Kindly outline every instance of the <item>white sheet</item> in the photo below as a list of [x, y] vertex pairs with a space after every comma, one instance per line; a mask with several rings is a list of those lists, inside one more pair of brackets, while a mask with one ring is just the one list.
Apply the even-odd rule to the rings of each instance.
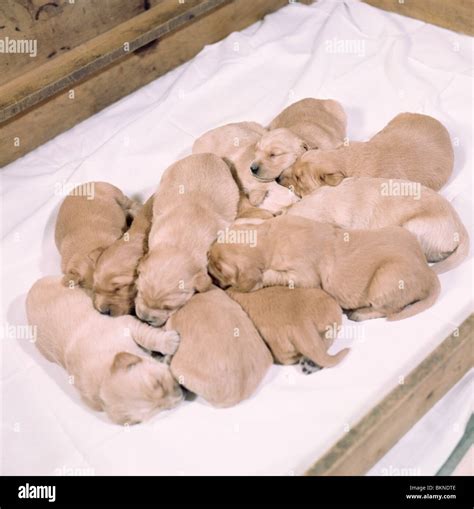
[[[473, 411], [472, 397], [473, 389], [474, 371], [470, 370], [466, 375], [411, 428], [407, 434], [370, 469], [367, 475], [380, 476], [399, 476], [414, 475], [431, 476], [436, 474], [447, 460], [447, 456], [452, 452], [462, 438], [466, 430], [466, 425]], [[474, 475], [474, 463], [472, 463], [464, 475]]]
[[[57, 183], [107, 179], [128, 193], [146, 197], [156, 186], [165, 167], [189, 151], [194, 138], [206, 130], [227, 122], [251, 119], [265, 123], [288, 104], [306, 96], [337, 99], [347, 108], [348, 132], [351, 139], [368, 139], [400, 111], [417, 111], [433, 115], [447, 125], [455, 145], [455, 172], [443, 194], [451, 199], [472, 233], [471, 60], [472, 38], [373, 8], [363, 3], [322, 0], [313, 6], [290, 5], [248, 28], [204, 49], [197, 57], [6, 167], [1, 174], [3, 278], [2, 336], [18, 335], [25, 321], [24, 298], [31, 284], [42, 275], [59, 273], [59, 260], [53, 241], [54, 219], [62, 196], [54, 193]], [[5, 337], [2, 343], [2, 469], [5, 474], [300, 474], [449, 334], [472, 310], [472, 268], [470, 261], [441, 277], [442, 292], [437, 305], [420, 315], [394, 324], [379, 320], [356, 324], [346, 320], [343, 335], [334, 346], [352, 345], [352, 352], [340, 366], [309, 376], [301, 375], [296, 367], [273, 367], [257, 395], [232, 409], [216, 410], [199, 401], [189, 402], [142, 425], [126, 429], [109, 423], [104, 416], [85, 408], [62, 370], [42, 359], [28, 339]], [[12, 335], [6, 324], [14, 325]]]

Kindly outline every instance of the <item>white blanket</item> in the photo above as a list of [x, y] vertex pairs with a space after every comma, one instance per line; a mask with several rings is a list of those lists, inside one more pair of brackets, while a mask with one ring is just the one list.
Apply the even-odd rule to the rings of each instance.
[[[28, 338], [20, 338], [26, 320], [24, 304], [27, 291], [38, 277], [60, 272], [53, 236], [55, 218], [65, 184], [104, 179], [120, 187], [125, 193], [145, 198], [155, 189], [166, 166], [190, 152], [193, 139], [209, 129], [228, 122], [246, 120], [268, 123], [282, 108], [303, 97], [335, 98], [343, 104], [348, 114], [348, 132], [350, 139], [367, 140], [400, 111], [422, 112], [438, 118], [450, 130], [455, 150], [455, 174], [442, 192], [454, 205], [472, 233], [471, 38], [352, 1], [322, 0], [311, 6], [289, 5], [243, 31], [205, 49], [192, 60], [61, 135], [4, 169], [1, 174], [2, 270], [2, 468], [4, 474], [301, 474], [467, 317], [472, 310], [472, 269], [470, 261], [441, 277], [442, 291], [437, 304], [422, 314], [395, 324], [377, 320], [356, 324], [345, 319], [343, 333], [332, 349], [352, 345], [351, 354], [338, 366], [306, 377], [294, 366], [272, 368], [254, 397], [230, 409], [213, 409], [200, 400], [189, 402], [147, 423], [125, 429], [111, 423], [104, 416], [85, 407], [63, 370], [42, 358]], [[450, 453], [448, 445], [439, 459], [418, 471], [421, 475], [434, 473]], [[445, 422], [457, 419], [448, 415]]]

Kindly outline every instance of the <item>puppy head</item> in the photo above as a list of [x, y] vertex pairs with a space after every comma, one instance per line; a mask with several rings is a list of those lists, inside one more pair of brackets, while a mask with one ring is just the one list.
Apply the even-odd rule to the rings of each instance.
[[224, 289], [230, 287], [242, 292], [247, 292], [255, 290], [262, 287], [262, 281], [263, 263], [258, 250], [252, 248], [248, 245], [240, 244], [226, 244], [217, 242], [210, 248], [208, 259], [208, 268], [209, 272], [220, 287]]
[[118, 241], [108, 248], [102, 255], [98, 261], [93, 276], [93, 300], [94, 306], [100, 313], [114, 316], [118, 316], [132, 313], [134, 308], [134, 302], [136, 295], [136, 288], [137, 266], [139, 258], [142, 253], [133, 253], [133, 245], [129, 248], [120, 241]]
[[306, 153], [298, 159], [292, 168], [283, 172], [278, 181], [279, 184], [289, 188], [299, 196], [304, 196], [314, 191], [323, 185], [337, 186], [345, 177], [343, 171], [334, 160], [332, 153], [338, 150], [331, 151], [311, 150]]
[[115, 357], [109, 372], [105, 377], [101, 385], [100, 394], [104, 410], [113, 421], [120, 424], [134, 424], [142, 422], [162, 410], [174, 408], [183, 398], [183, 393], [179, 385], [174, 379], [168, 366], [153, 359], [136, 355], [128, 352], [119, 352]]
[[255, 157], [250, 167], [250, 170], [255, 178], [261, 181], [270, 181], [279, 177], [283, 171], [289, 168], [295, 163], [296, 159], [308, 150], [308, 146], [305, 141], [294, 134], [290, 129], [280, 128], [265, 133], [256, 145]]
[[104, 279], [94, 276], [93, 295], [93, 302], [94, 306], [100, 313], [112, 316], [119, 316], [133, 313], [136, 294], [135, 278], [134, 274], [129, 274], [111, 273]]
[[211, 286], [212, 282], [205, 268], [201, 268], [189, 255], [175, 248], [167, 247], [162, 247], [151, 252], [143, 258], [138, 267], [137, 294], [135, 301], [135, 308], [137, 316], [142, 320], [154, 326], [160, 326], [164, 324], [172, 313], [180, 308], [197, 292], [206, 292]]
[[63, 279], [63, 283], [66, 287], [71, 284], [82, 286], [86, 288], [91, 288], [92, 284], [94, 270], [98, 259], [101, 255], [104, 249], [99, 247], [100, 248], [95, 249], [86, 255], [79, 253], [74, 254], [70, 259], [67, 264]]

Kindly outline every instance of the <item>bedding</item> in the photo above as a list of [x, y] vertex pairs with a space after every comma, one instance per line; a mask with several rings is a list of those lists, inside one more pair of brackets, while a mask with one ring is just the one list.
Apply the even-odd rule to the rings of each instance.
[[[25, 296], [35, 280], [47, 274], [60, 274], [60, 259], [54, 244], [54, 224], [59, 205], [71, 186], [91, 180], [107, 180], [127, 194], [144, 200], [155, 190], [166, 167], [190, 152], [193, 141], [207, 130], [226, 123], [251, 120], [266, 124], [287, 105], [303, 97], [334, 98], [342, 103], [348, 115], [348, 137], [354, 140], [367, 140], [399, 112], [410, 111], [431, 115], [440, 120], [451, 133], [455, 152], [455, 171], [441, 193], [453, 203], [472, 237], [472, 213], [471, 38], [425, 23], [386, 12], [356, 1], [321, 0], [310, 6], [293, 3], [246, 29], [202, 50], [196, 57], [1, 170], [2, 281], [1, 330], [2, 366], [2, 474], [17, 475], [186, 475], [191, 474], [300, 475], [398, 383], [471, 313], [473, 304], [471, 257], [456, 269], [440, 276], [442, 290], [436, 305], [421, 314], [399, 322], [376, 320], [357, 324], [344, 318], [343, 330], [329, 352], [350, 346], [351, 351], [341, 364], [306, 377], [297, 366], [273, 366], [255, 396], [229, 409], [215, 409], [197, 398], [138, 426], [118, 426], [84, 406], [63, 370], [40, 356], [26, 327]], [[420, 475], [435, 474], [455, 444], [442, 439], [429, 461], [414, 465]], [[445, 427], [467, 423], [470, 390], [457, 393], [457, 411], [443, 416]], [[428, 425], [423, 433], [434, 433]]]

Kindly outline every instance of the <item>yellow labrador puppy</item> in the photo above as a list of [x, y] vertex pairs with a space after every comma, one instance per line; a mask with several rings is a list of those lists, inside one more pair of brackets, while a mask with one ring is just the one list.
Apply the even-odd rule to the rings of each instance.
[[56, 245], [61, 255], [61, 268], [64, 275], [64, 285], [77, 284], [90, 289], [92, 285], [93, 272], [97, 259], [104, 249], [109, 246], [122, 235], [127, 228], [127, 221], [137, 213], [141, 206], [128, 198], [116, 186], [103, 182], [91, 182], [76, 187], [64, 200], [59, 210], [55, 230], [55, 239]]
[[242, 148], [235, 154], [234, 159], [230, 163], [231, 168], [238, 184], [244, 195], [248, 197], [251, 205], [267, 210], [274, 214], [280, 213], [285, 207], [297, 202], [300, 199], [289, 189], [279, 184], [274, 180], [261, 179], [252, 175], [250, 168], [255, 150], [255, 144]]
[[181, 339], [180, 345], [170, 364], [171, 371], [182, 386], [203, 398], [216, 407], [226, 407], [234, 405], [251, 396], [256, 390], [272, 363], [272, 356], [249, 318], [239, 305], [218, 288], [214, 287], [206, 293], [196, 294], [179, 310], [171, 316], [166, 326], [179, 332]]
[[270, 181], [262, 180], [253, 177], [250, 168], [255, 152], [255, 145], [267, 131], [261, 125], [254, 122], [241, 122], [228, 124], [209, 131], [196, 140], [193, 146], [193, 153], [213, 153], [224, 159], [229, 165], [243, 195], [248, 198], [252, 205], [268, 210], [273, 213], [277, 213], [285, 206], [295, 203], [298, 199], [295, 194], [277, 183], [272, 178]]
[[304, 365], [304, 371], [308, 370], [308, 359], [315, 365], [322, 367], [330, 367], [336, 365], [345, 357], [349, 350], [343, 349], [335, 355], [328, 354], [327, 350], [333, 342], [336, 336], [342, 320], [342, 310], [335, 300], [322, 290], [309, 288], [291, 288], [280, 286], [274, 286], [247, 293], [237, 291], [233, 289], [227, 290], [228, 295], [242, 306], [253, 322], [262, 337], [270, 349], [276, 362], [283, 364], [294, 364], [299, 361]]
[[233, 161], [240, 148], [255, 144], [267, 131], [263, 126], [255, 122], [239, 122], [224, 125], [213, 129], [205, 133], [194, 142], [192, 149], [192, 153], [213, 153], [223, 158]]
[[321, 100], [310, 98], [306, 98], [291, 105], [285, 109], [270, 123], [268, 133], [264, 134], [257, 144], [253, 160], [250, 167], [254, 177], [263, 181], [270, 181], [277, 178], [284, 170], [288, 170], [306, 151], [320, 149], [324, 150], [337, 148], [343, 144], [346, 134], [346, 115], [341, 105], [333, 100]]
[[[438, 191], [448, 180], [452, 172], [454, 158], [452, 145], [448, 131], [438, 120], [426, 115], [411, 113], [403, 113], [398, 115], [382, 130], [367, 142], [356, 142], [336, 150], [320, 151], [309, 151], [302, 155], [294, 166], [280, 175], [279, 182], [293, 190], [301, 197], [324, 185], [337, 186], [345, 177], [378, 177], [411, 180]], [[279, 177], [277, 171], [265, 175]]]
[[148, 239], [149, 251], [139, 264], [135, 308], [137, 316], [144, 321], [156, 326], [164, 324], [170, 315], [185, 304], [195, 292], [205, 292], [211, 287], [211, 280], [207, 272], [207, 252], [219, 233], [232, 223], [236, 217], [239, 198], [239, 190], [226, 163], [214, 154], [196, 154], [187, 157], [170, 166], [164, 174], [154, 200], [152, 225]]
[[416, 236], [429, 262], [436, 262], [432, 269], [437, 273], [442, 273], [459, 265], [469, 253], [469, 235], [452, 205], [443, 197], [431, 189], [414, 182], [404, 180], [360, 177], [344, 179], [338, 186], [323, 186], [306, 196], [299, 202], [287, 209], [286, 214], [304, 217], [320, 222], [329, 223], [347, 229], [374, 229], [389, 226], [402, 226]]
[[79, 391], [84, 402], [97, 411], [105, 411], [112, 421], [122, 424], [134, 424], [145, 420], [160, 411], [176, 406], [183, 398], [181, 389], [172, 376], [167, 364], [157, 362], [140, 347], [170, 355], [174, 353], [179, 343], [179, 335], [174, 331], [164, 331], [149, 326], [131, 316], [126, 316], [114, 318], [97, 313], [88, 294], [81, 288], [65, 288], [58, 277], [50, 276], [38, 280], [29, 291], [26, 303], [29, 324], [36, 327], [36, 346], [47, 359], [63, 366], [72, 377], [75, 386]]
[[153, 195], [148, 200], [134, 219], [128, 231], [104, 251], [99, 257], [93, 275], [93, 298], [94, 306], [99, 312], [113, 316], [118, 316], [132, 313], [134, 309], [134, 303], [136, 296], [136, 287], [137, 269], [140, 259], [146, 254], [149, 234], [151, 227], [153, 208]]
[[253, 243], [215, 243], [210, 252], [209, 271], [222, 287], [232, 286], [238, 291], [252, 291], [268, 286], [320, 287], [336, 299], [339, 305], [349, 312], [349, 318], [358, 321], [373, 318], [386, 317], [390, 320], [397, 320], [414, 315], [430, 307], [436, 300], [440, 290], [438, 278], [428, 265], [418, 242], [412, 234], [400, 227], [389, 227], [376, 230], [344, 230], [328, 224], [320, 223], [301, 217], [285, 215], [265, 221], [261, 224], [239, 227], [245, 230], [254, 229]]

